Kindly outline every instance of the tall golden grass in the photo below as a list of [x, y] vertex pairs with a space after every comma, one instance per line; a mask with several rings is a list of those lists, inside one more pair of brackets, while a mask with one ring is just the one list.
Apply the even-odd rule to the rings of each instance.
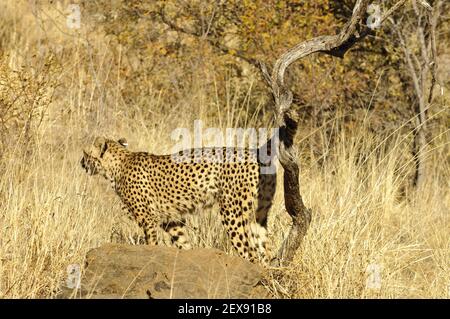
[[[119, 72], [115, 72], [120, 64], [108, 51], [108, 40], [98, 34], [89, 34], [89, 43], [83, 30], [64, 30], [64, 16], [52, 6], [45, 11], [36, 11], [27, 1], [5, 1], [0, 12], [1, 55], [0, 92], [2, 100], [2, 148], [0, 152], [0, 298], [53, 298], [66, 278], [67, 265], [82, 264], [87, 251], [106, 242], [138, 244], [142, 241], [142, 233], [121, 211], [119, 200], [104, 180], [87, 176], [79, 166], [82, 147], [96, 135], [127, 138], [131, 149], [161, 154], [170, 151], [174, 143], [169, 134], [177, 127], [192, 128], [193, 120], [200, 119], [210, 126], [222, 128], [239, 126], [256, 127], [270, 122], [271, 114], [265, 114], [259, 106], [252, 112], [247, 111], [250, 101], [259, 97], [252, 96], [251, 83], [241, 84], [231, 79], [226, 88], [227, 98], [222, 99], [202, 85], [201, 76], [175, 105], [161, 105], [162, 89], [157, 89], [150, 83], [141, 83], [147, 92], [139, 106], [126, 105], [118, 93], [121, 81]], [[279, 298], [448, 298], [450, 287], [450, 251], [448, 127], [437, 129], [428, 151], [429, 177], [425, 188], [416, 191], [409, 184], [413, 163], [409, 155], [411, 134], [400, 129], [388, 135], [380, 136], [370, 131], [366, 122], [351, 132], [337, 131], [332, 142], [325, 132], [340, 126], [340, 118], [314, 129], [304, 128], [299, 132], [298, 141], [301, 146], [301, 190], [306, 204], [312, 208], [314, 214], [310, 229], [292, 265], [270, 274], [266, 284], [269, 291]], [[213, 210], [205, 212], [193, 225], [190, 234], [195, 245], [232, 251], [220, 225], [216, 224]], [[289, 228], [289, 219], [284, 209], [282, 189], [278, 189], [269, 222], [269, 234], [273, 248], [278, 247]], [[368, 285], [372, 265], [378, 266], [381, 286], [375, 287]], [[4, 105], [17, 100], [13, 105], [29, 113], [8, 113]], [[37, 100], [42, 101], [31, 108], [29, 104]], [[15, 99], [24, 94], [32, 99]], [[23, 78], [27, 78], [30, 85], [24, 86]], [[233, 98], [239, 95], [246, 99]]]

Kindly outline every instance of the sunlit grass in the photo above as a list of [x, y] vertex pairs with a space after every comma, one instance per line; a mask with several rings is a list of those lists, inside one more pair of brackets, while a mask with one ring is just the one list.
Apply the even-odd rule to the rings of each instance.
[[[142, 231], [122, 214], [119, 200], [107, 183], [100, 178], [86, 176], [79, 164], [83, 145], [99, 134], [117, 138], [126, 136], [131, 150], [143, 150], [158, 154], [170, 152], [175, 142], [169, 136], [175, 128], [184, 127], [192, 129], [194, 119], [200, 119], [208, 126], [224, 129], [228, 127], [257, 127], [269, 124], [272, 114], [265, 114], [259, 104], [252, 112], [248, 111], [253, 94], [252, 87], [230, 80], [227, 86], [227, 98], [223, 100], [202, 86], [200, 78], [176, 105], [161, 105], [161, 96], [165, 91], [148, 85], [148, 94], [136, 105], [127, 105], [118, 95], [120, 80], [115, 72], [117, 63], [106, 49], [106, 40], [99, 35], [91, 39], [88, 51], [82, 42], [71, 41], [56, 28], [44, 29], [30, 27], [37, 26], [27, 2], [11, 1], [0, 15], [9, 17], [0, 23], [3, 32], [12, 38], [0, 56], [11, 68], [1, 72], [31, 72], [32, 52], [42, 44], [38, 41], [48, 37], [64, 46], [64, 51], [55, 55], [58, 68], [49, 69], [47, 76], [60, 84], [39, 125], [33, 126], [32, 137], [25, 135], [18, 119], [16, 131], [8, 131], [9, 136], [2, 136], [0, 156], [0, 298], [50, 298], [55, 296], [66, 275], [67, 266], [75, 263], [82, 264], [87, 251], [106, 242], [138, 244], [142, 241]], [[429, 177], [426, 185], [418, 191], [409, 186], [413, 165], [409, 152], [410, 135], [400, 130], [388, 136], [377, 136], [363, 124], [352, 131], [339, 133], [332, 142], [325, 132], [327, 127], [340, 125], [340, 117], [318, 129], [301, 128], [298, 137], [302, 151], [299, 155], [301, 166], [301, 189], [305, 202], [313, 211], [313, 221], [292, 266], [282, 270], [283, 277], [275, 275], [266, 285], [275, 298], [363, 298], [448, 297], [450, 281], [449, 261], [450, 252], [448, 129], [437, 131], [428, 151]], [[213, 210], [207, 211], [191, 224], [190, 236], [197, 246], [218, 248], [233, 253]], [[278, 190], [268, 223], [272, 248], [277, 248], [289, 229], [289, 218], [284, 210], [281, 182]], [[379, 290], [367, 287], [370, 265], [379, 265], [381, 282]], [[319, 152], [310, 150], [307, 142], [310, 138], [318, 142]]]

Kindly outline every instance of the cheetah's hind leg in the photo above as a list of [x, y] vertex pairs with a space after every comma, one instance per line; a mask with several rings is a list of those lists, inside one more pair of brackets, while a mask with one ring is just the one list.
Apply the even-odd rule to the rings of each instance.
[[267, 265], [269, 262], [269, 258], [267, 248], [267, 231], [265, 227], [261, 225], [258, 222], [254, 222], [249, 224], [249, 236], [250, 246], [255, 248], [257, 256], [257, 258], [263, 265]]
[[161, 224], [161, 226], [171, 238], [171, 241], [174, 246], [180, 249], [191, 249], [192, 247], [189, 241], [188, 236], [186, 231], [185, 220], [172, 220]]
[[256, 262], [258, 254], [255, 247], [253, 246], [250, 238], [248, 213], [251, 209], [251, 201], [235, 201], [236, 196], [231, 192], [222, 195], [220, 199], [220, 215], [222, 220], [222, 224], [226, 227], [227, 233], [232, 245], [239, 255], [239, 256], [252, 262]]
[[242, 200], [236, 201], [239, 196], [234, 196], [232, 192], [228, 194], [224, 194], [221, 198], [221, 208], [220, 213], [222, 218], [222, 222], [226, 229], [232, 244], [240, 256], [252, 262], [259, 262], [264, 265], [268, 265], [268, 259], [266, 249], [267, 234], [266, 227], [257, 222], [254, 212], [255, 208], [254, 200], [255, 196], [248, 188], [241, 191]]
[[124, 212], [128, 219], [134, 222], [136, 221], [136, 218], [132, 212], [128, 207], [127, 205], [123, 204], [122, 205], [122, 211]]

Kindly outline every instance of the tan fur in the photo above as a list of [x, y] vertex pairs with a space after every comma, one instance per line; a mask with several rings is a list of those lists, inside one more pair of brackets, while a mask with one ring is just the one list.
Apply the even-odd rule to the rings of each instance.
[[194, 149], [170, 155], [154, 155], [142, 152], [131, 152], [126, 148], [127, 144], [123, 138], [117, 141], [101, 138], [97, 138], [91, 148], [85, 151], [80, 165], [91, 175], [100, 174], [109, 180], [129, 213], [143, 229], [148, 244], [158, 245], [157, 227], [162, 227], [171, 237], [174, 244], [181, 248], [190, 248], [184, 225], [185, 216], [218, 201], [222, 223], [226, 229], [232, 244], [241, 257], [254, 261], [265, 256], [265, 240], [267, 214], [271, 206], [275, 190], [276, 175], [261, 175], [260, 170], [262, 164], [257, 159], [257, 150], [214, 148]]

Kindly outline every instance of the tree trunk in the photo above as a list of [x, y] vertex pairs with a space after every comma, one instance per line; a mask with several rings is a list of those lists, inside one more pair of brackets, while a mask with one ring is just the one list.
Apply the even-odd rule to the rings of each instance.
[[427, 130], [426, 121], [426, 116], [424, 108], [419, 106], [419, 113], [417, 116], [413, 147], [413, 154], [415, 165], [414, 186], [418, 189], [422, 188], [426, 179], [426, 148], [427, 144], [426, 135]]

